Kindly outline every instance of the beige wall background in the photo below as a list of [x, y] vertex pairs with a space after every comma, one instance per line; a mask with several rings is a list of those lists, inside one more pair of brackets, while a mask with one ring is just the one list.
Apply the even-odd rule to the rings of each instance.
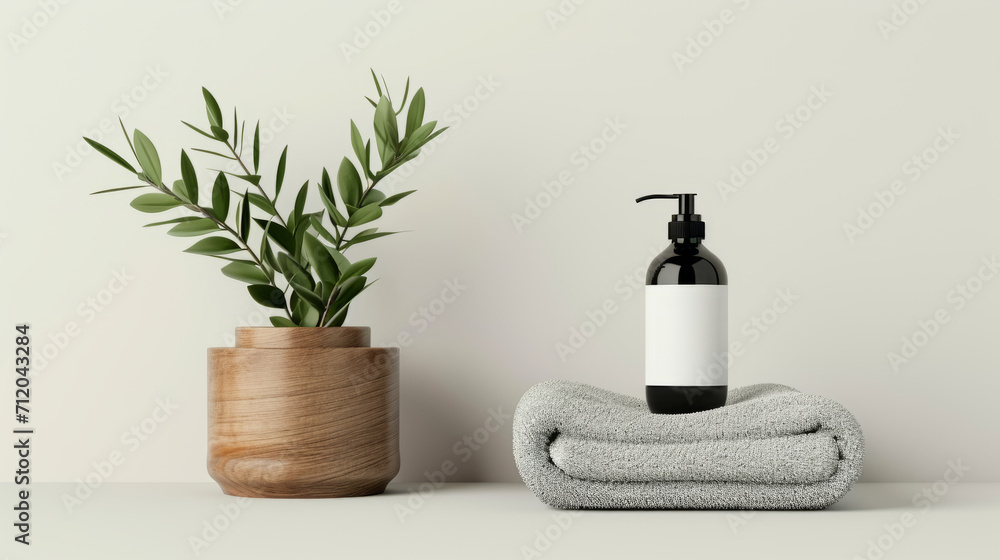
[[[428, 113], [452, 128], [398, 175], [387, 190], [419, 189], [383, 217], [383, 227], [413, 232], [370, 244], [381, 280], [352, 307], [349, 323], [372, 326], [374, 342], [402, 344], [402, 480], [419, 480], [449, 459], [459, 464], [452, 481], [516, 481], [509, 418], [497, 432], [483, 430], [491, 414], [506, 419], [527, 387], [550, 378], [578, 380], [640, 397], [643, 391], [642, 277], [652, 253], [666, 245], [667, 203], [636, 206], [634, 197], [654, 192], [695, 192], [708, 226], [707, 244], [728, 266], [731, 286], [731, 338], [747, 348], [730, 369], [731, 385], [779, 382], [841, 401], [859, 417], [867, 434], [866, 482], [934, 480], [956, 459], [970, 466], [969, 481], [997, 481], [997, 311], [1000, 298], [997, 162], [1000, 86], [999, 6], [979, 1], [709, 2], [440, 1], [276, 2], [234, 0], [161, 2], [39, 0], [3, 3], [0, 247], [4, 347], [13, 354], [13, 324], [31, 322], [37, 356], [34, 373], [35, 476], [38, 481], [205, 481], [205, 348], [230, 344], [234, 326], [265, 324], [265, 315], [212, 259], [182, 254], [187, 242], [141, 226], [148, 220], [128, 207], [129, 195], [87, 196], [92, 190], [128, 184], [128, 176], [81, 144], [81, 134], [96, 135], [120, 151], [126, 146], [113, 125], [119, 116], [155, 139], [169, 177], [179, 175], [178, 150], [202, 144], [179, 120], [204, 121], [200, 86], [210, 87], [224, 107], [261, 119], [265, 176], [271, 175], [282, 148], [290, 144], [287, 182], [297, 186], [350, 153], [348, 121], [354, 118], [370, 136], [370, 66], [399, 88], [407, 76], [427, 90]], [[107, 475], [100, 468], [114, 452], [123, 460]]]

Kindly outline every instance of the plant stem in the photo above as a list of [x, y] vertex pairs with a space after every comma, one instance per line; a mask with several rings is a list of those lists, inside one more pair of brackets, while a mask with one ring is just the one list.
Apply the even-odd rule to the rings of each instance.
[[[246, 175], [253, 175], [241, 159], [241, 155], [237, 154], [235, 147], [226, 140], [225, 143], [236, 160], [240, 164]], [[257, 183], [256, 186], [262, 196], [269, 201], [269, 202], [273, 208], [277, 202], [270, 199], [262, 187]], [[275, 216], [283, 227], [284, 226], [287, 230], [287, 224], [280, 214], [276, 212]]]

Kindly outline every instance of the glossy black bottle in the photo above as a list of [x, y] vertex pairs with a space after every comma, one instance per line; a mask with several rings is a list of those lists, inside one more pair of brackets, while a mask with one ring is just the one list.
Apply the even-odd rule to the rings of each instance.
[[[652, 195], [640, 198], [637, 202], [653, 198], [678, 198], [680, 205], [679, 214], [673, 215], [667, 231], [672, 243], [651, 262], [646, 275], [647, 295], [647, 374], [646, 399], [651, 413], [674, 414], [698, 412], [724, 406], [728, 392], [727, 315], [727, 273], [720, 259], [704, 246], [705, 225], [694, 211], [694, 194], [677, 195]], [[681, 307], [689, 307], [680, 324], [673, 324], [670, 331], [678, 335], [672, 340], [664, 340], [651, 332], [649, 313], [667, 314], [666, 321], [677, 321], [672, 309], [650, 309], [655, 304], [651, 286], [706, 286], [670, 297], [683, 297]], [[675, 379], [692, 379], [691, 384], [651, 384], [649, 345], [672, 345], [670, 349], [672, 353], [699, 352], [695, 357], [684, 356], [679, 362], [699, 364], [688, 366], [691, 372], [668, 372]], [[689, 346], [683, 342], [692, 338], [702, 343]], [[705, 305], [704, 316], [699, 306], [702, 301]], [[704, 337], [711, 338], [711, 343], [704, 343]], [[706, 344], [713, 350], [705, 350]], [[701, 333], [688, 331], [707, 331]]]

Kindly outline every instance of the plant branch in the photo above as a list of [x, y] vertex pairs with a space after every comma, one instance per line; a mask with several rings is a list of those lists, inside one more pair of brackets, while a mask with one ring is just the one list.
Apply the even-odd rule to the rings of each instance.
[[[241, 159], [242, 147], [242, 140], [241, 143], [241, 147], [240, 154], [237, 154], [235, 147], [226, 140], [224, 143], [233, 155], [233, 156], [240, 165], [247, 176], [253, 175]], [[255, 184], [261, 195], [270, 203], [272, 207], [275, 207], [276, 201], [270, 199], [270, 198], [259, 184]], [[279, 212], [275, 214], [275, 216], [283, 227], [284, 226], [287, 230], [287, 224]]]
[[[255, 263], [265, 274], [271, 286], [279, 289], [276, 283], [274, 275], [268, 271], [268, 268], [264, 266], [261, 260], [252, 249], [233, 228], [223, 221], [217, 218], [199, 205], [195, 203], [193, 205], [203, 217], [212, 220], [220, 229], [229, 233], [242, 248], [242, 249], [248, 253]], [[165, 187], [156, 184], [146, 179], [147, 184], [159, 191], [172, 197], [182, 203], [190, 209], [189, 204]], [[291, 310], [287, 307], [287, 300], [284, 310], [291, 321]]]

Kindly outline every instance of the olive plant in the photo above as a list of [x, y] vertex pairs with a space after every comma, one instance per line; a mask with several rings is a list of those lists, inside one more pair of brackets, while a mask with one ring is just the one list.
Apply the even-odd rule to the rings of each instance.
[[[344, 254], [350, 247], [395, 233], [372, 227], [356, 230], [381, 218], [384, 210], [415, 191], [406, 191], [389, 196], [375, 188], [387, 175], [418, 155], [420, 148], [447, 129], [436, 130], [436, 121], [424, 122], [425, 97], [422, 87], [411, 97], [402, 128], [396, 120], [407, 106], [410, 86], [408, 78], [401, 103], [395, 109], [384, 78], [381, 85], [373, 70], [377, 100], [365, 97], [374, 108], [374, 128], [377, 159], [372, 162], [371, 141], [363, 138], [353, 119], [350, 124], [350, 139], [357, 166], [346, 156], [341, 161], [334, 181], [325, 167], [315, 188], [325, 210], [305, 212], [310, 186], [307, 180], [298, 190], [291, 211], [282, 216], [276, 207], [285, 179], [288, 146], [284, 147], [276, 166], [272, 197], [263, 186], [260, 168], [260, 121], [253, 132], [251, 162], [243, 156], [246, 126], [233, 108], [232, 123], [225, 123], [221, 107], [209, 90], [202, 88], [208, 123], [207, 130], [182, 121], [188, 127], [216, 144], [215, 149], [191, 148], [197, 152], [238, 165], [237, 173], [216, 169], [211, 189], [199, 189], [199, 178], [187, 151], [180, 150], [180, 178], [171, 182], [162, 177], [160, 160], [153, 142], [137, 128], [130, 139], [121, 120], [121, 129], [139, 168], [107, 147], [91, 139], [84, 139], [97, 151], [138, 177], [141, 184], [102, 190], [92, 194], [151, 188], [131, 201], [131, 206], [142, 213], [157, 213], [180, 207], [192, 214], [146, 225], [151, 226], [169, 225], [168, 235], [183, 237], [205, 236], [184, 251], [229, 261], [221, 268], [224, 275], [245, 283], [251, 297], [260, 304], [283, 312], [269, 319], [277, 327], [343, 326], [351, 302], [371, 284], [365, 276], [377, 261], [372, 257], [351, 262]], [[231, 187], [230, 180], [245, 188]]]

